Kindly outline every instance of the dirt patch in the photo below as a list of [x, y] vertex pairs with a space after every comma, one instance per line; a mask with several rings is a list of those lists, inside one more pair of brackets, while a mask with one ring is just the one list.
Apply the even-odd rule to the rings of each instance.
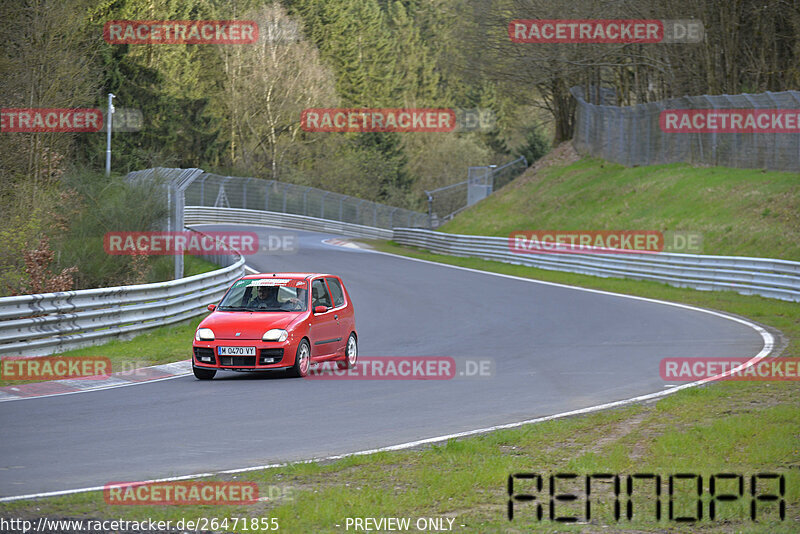
[[541, 170], [553, 166], [567, 165], [579, 161], [581, 157], [574, 148], [571, 141], [567, 141], [560, 144], [538, 160], [519, 177], [509, 184], [509, 187], [516, 188], [535, 180]]

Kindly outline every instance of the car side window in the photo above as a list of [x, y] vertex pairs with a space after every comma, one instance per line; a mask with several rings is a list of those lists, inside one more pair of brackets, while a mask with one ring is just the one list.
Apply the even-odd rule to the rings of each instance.
[[342, 288], [340, 283], [337, 279], [328, 277], [326, 280], [330, 289], [331, 294], [333, 298], [334, 307], [336, 307], [344, 305], [344, 296]]
[[330, 296], [323, 280], [321, 279], [317, 279], [312, 282], [312, 308], [321, 305], [328, 307], [332, 307]]

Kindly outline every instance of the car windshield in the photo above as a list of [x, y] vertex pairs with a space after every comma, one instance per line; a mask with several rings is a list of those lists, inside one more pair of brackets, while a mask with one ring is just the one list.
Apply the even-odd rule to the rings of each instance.
[[279, 312], [302, 312], [307, 310], [308, 283], [304, 280], [271, 278], [269, 279], [245, 279], [237, 281], [224, 297], [218, 308], [221, 311]]

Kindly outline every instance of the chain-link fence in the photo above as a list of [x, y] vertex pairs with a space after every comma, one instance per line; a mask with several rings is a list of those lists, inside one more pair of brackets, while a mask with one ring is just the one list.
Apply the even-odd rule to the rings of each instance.
[[431, 228], [435, 228], [453, 217], [468, 207], [485, 198], [511, 181], [522, 173], [528, 166], [527, 160], [523, 155], [516, 159], [499, 167], [491, 166], [485, 166], [469, 167], [467, 180], [432, 190], [426, 191], [431, 219]]
[[295, 214], [386, 229], [400, 226], [407, 227], [428, 227], [427, 214], [381, 204], [311, 187], [264, 179], [224, 176], [204, 172], [190, 184], [186, 191], [185, 205], [252, 209]]
[[[577, 102], [573, 143], [578, 151], [596, 156], [628, 166], [678, 162], [745, 168], [761, 168], [800, 172], [800, 91], [755, 94], [690, 96], [629, 107], [593, 104], [585, 101], [583, 87], [573, 87], [571, 91]], [[663, 114], [670, 110], [691, 110]], [[763, 110], [759, 114], [752, 110]]]

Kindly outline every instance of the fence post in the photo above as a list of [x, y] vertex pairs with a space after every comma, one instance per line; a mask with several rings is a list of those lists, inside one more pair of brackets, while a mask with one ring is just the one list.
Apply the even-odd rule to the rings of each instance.
[[[780, 166], [776, 165], [778, 158], [778, 134], [777, 130], [772, 132], [772, 136], [773, 140], [772, 145], [772, 165], [766, 167], [773, 169], [780, 168]], [[772, 96], [773, 92], [767, 91], [765, 93], [771, 102], [771, 108], [777, 109], [778, 105]]]
[[324, 212], [325, 214], [325, 201], [326, 197], [331, 193], [329, 191], [325, 191], [322, 197], [321, 202], [321, 209], [320, 218], [324, 219], [325, 217]]
[[303, 215], [306, 216], [308, 215], [307, 206], [307, 193], [313, 188], [311, 187], [307, 187], [303, 194]]
[[360, 220], [361, 204], [366, 201], [365, 199], [361, 199], [356, 205], [356, 224], [361, 224]]
[[269, 190], [272, 186], [274, 184], [274, 180], [271, 180], [266, 182], [265, 189], [265, 194], [264, 209], [265, 211], [269, 211]]
[[427, 191], [425, 191], [426, 197], [427, 195], [428, 211], [428, 228], [433, 231], [432, 220], [432, 208], [433, 198], [431, 194]]

